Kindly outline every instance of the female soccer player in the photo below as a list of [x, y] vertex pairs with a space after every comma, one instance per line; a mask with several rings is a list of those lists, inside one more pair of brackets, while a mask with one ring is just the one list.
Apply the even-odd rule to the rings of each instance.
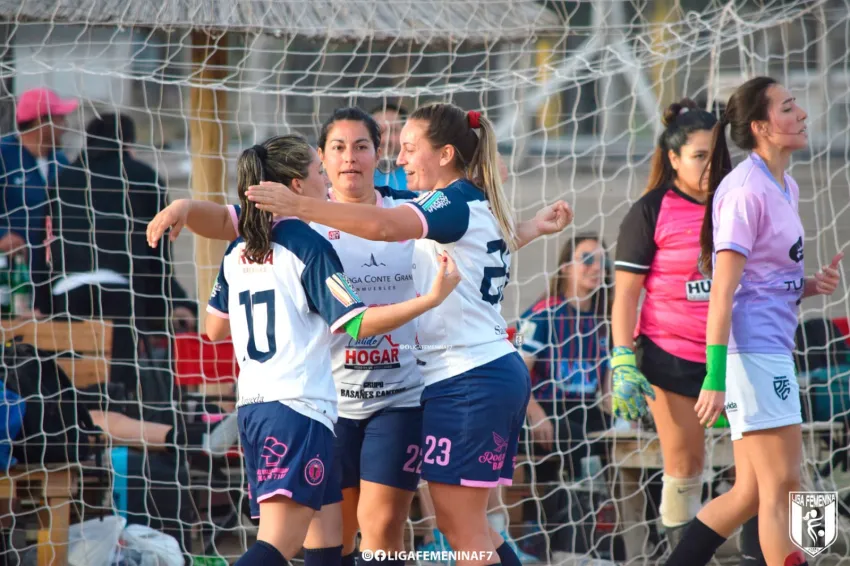
[[239, 237], [228, 248], [209, 304], [206, 331], [212, 340], [221, 340], [233, 332], [233, 343], [240, 366], [238, 416], [248, 478], [253, 515], [261, 516], [257, 543], [237, 562], [247, 566], [285, 564], [301, 549], [311, 521], [318, 510], [342, 500], [333, 445], [334, 424], [337, 419], [337, 398], [332, 377], [328, 326], [333, 331], [343, 330], [354, 340], [383, 335], [406, 324], [443, 301], [459, 282], [459, 275], [448, 255], [440, 256], [440, 269], [428, 294], [393, 305], [366, 308], [355, 292], [331, 244], [298, 219], [275, 218], [246, 201], [246, 187], [266, 179], [281, 183], [307, 198], [325, 199], [325, 180], [317, 153], [299, 136], [284, 136], [271, 139], [242, 153], [238, 163], [238, 186], [242, 207], [239, 217]]
[[[389, 334], [356, 341], [345, 335], [337, 335], [332, 342], [332, 369], [338, 392], [339, 418], [335, 426], [337, 457], [341, 460], [343, 501], [342, 516], [343, 565], [353, 564], [357, 531], [361, 532], [361, 550], [404, 551], [404, 528], [419, 480], [418, 461], [422, 413], [419, 401], [424, 384], [414, 356], [415, 325], [410, 323]], [[376, 120], [358, 108], [337, 109], [322, 127], [319, 140], [319, 153], [331, 184], [330, 199], [390, 208], [415, 197], [413, 193], [375, 186], [372, 181], [379, 154], [380, 130]], [[413, 240], [402, 243], [373, 242], [313, 223], [312, 228], [329, 241], [339, 255], [356, 293], [369, 304], [382, 304], [402, 301], [416, 296], [412, 275]], [[162, 211], [149, 233], [155, 241], [168, 226], [185, 225], [191, 230], [218, 239], [235, 238], [240, 209], [195, 201], [179, 201]], [[309, 566], [318, 555], [326, 555], [338, 544], [331, 532], [336, 526], [329, 520], [310, 528], [305, 545], [305, 559]]]
[[[837, 266], [842, 254], [813, 278], [804, 278], [803, 252], [804, 230], [798, 213], [799, 187], [786, 171], [792, 152], [807, 147], [806, 115], [789, 92], [770, 77], [757, 77], [741, 85], [729, 99], [723, 119], [716, 125], [709, 164], [707, 208], [701, 234], [703, 271], [714, 266], [706, 333], [707, 372], [695, 409], [701, 425], [711, 426], [725, 408], [732, 434], [736, 476], [733, 488], [706, 505], [687, 528], [667, 564], [675, 566], [701, 566], [708, 563], [716, 550], [735, 529], [758, 513], [761, 546], [768, 566], [790, 566], [807, 563], [789, 539], [788, 492], [799, 489], [802, 460], [801, 411], [793, 354], [799, 302], [803, 297], [834, 292], [839, 281]], [[733, 142], [751, 155], [732, 170], [725, 132], [728, 124]]]
[[[702, 505], [702, 476], [704, 465], [704, 429], [693, 410], [705, 375], [705, 329], [711, 280], [701, 276], [698, 265], [700, 252], [699, 234], [705, 214], [708, 178], [704, 176], [711, 147], [712, 130], [717, 121], [714, 115], [701, 109], [690, 99], [670, 105], [664, 115], [664, 130], [659, 137], [645, 194], [632, 207], [621, 224], [617, 248], [615, 298], [612, 321], [613, 331], [614, 405], [625, 418], [639, 418], [641, 412], [629, 409], [640, 405], [644, 394], [634, 389], [636, 397], [630, 399], [628, 386], [650, 382], [653, 388], [649, 404], [659, 436], [664, 462], [660, 514], [670, 548], [675, 547], [685, 527], [696, 515]], [[750, 522], [744, 532], [744, 555], [758, 563], [760, 555], [756, 522]], [[638, 303], [644, 287], [646, 295], [638, 317]], [[633, 347], [635, 341], [639, 352], [637, 365]]]
[[481, 551], [460, 561], [469, 564], [519, 564], [516, 554], [488, 524], [486, 516], [489, 488], [512, 482], [513, 462], [530, 392], [528, 370], [507, 337], [505, 321], [499, 312], [503, 289], [509, 277], [510, 254], [538, 236], [563, 230], [572, 218], [568, 205], [560, 201], [538, 213], [536, 218], [515, 226], [499, 179], [496, 141], [492, 124], [477, 112], [466, 112], [451, 104], [437, 104], [416, 109], [402, 130], [402, 149], [397, 163], [404, 166], [410, 189], [427, 192], [415, 201], [389, 209], [304, 199], [275, 184], [250, 187], [249, 198], [262, 208], [299, 216], [370, 240], [385, 241], [417, 240], [413, 272], [418, 289], [436, 269], [438, 255], [451, 249], [463, 278], [454, 300], [418, 320], [419, 353], [425, 382], [423, 401], [422, 477], [427, 481], [435, 506], [438, 526], [455, 551]]

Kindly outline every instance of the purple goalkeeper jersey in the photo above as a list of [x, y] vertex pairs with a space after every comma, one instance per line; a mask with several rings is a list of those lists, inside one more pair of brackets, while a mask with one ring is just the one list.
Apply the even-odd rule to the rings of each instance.
[[724, 250], [733, 250], [747, 257], [740, 284], [734, 295], [729, 353], [792, 354], [798, 319], [798, 310], [804, 286], [804, 265], [803, 261], [804, 231], [798, 212], [799, 188], [789, 174], [784, 176], [785, 186], [781, 187], [770, 173], [762, 159], [752, 154], [723, 179], [716, 192], [713, 209], [714, 243], [715, 253]]

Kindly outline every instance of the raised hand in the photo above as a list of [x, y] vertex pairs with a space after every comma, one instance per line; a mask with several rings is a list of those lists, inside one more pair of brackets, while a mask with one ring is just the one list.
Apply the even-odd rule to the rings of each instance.
[[816, 273], [814, 277], [815, 283], [815, 293], [823, 295], [830, 295], [834, 293], [840, 282], [840, 273], [838, 269], [839, 264], [844, 255], [843, 252], [839, 252], [828, 266], [822, 268], [820, 272]]
[[559, 200], [543, 208], [535, 215], [534, 222], [538, 232], [542, 235], [554, 234], [562, 231], [573, 221], [573, 212], [568, 204], [564, 201]]
[[461, 280], [461, 276], [454, 261], [446, 252], [438, 256], [438, 272], [434, 279], [430, 290], [428, 294], [432, 301], [434, 306], [441, 304], [451, 293], [458, 285]]
[[297, 195], [286, 186], [280, 183], [264, 181], [259, 185], [250, 186], [246, 192], [247, 199], [254, 203], [258, 209], [269, 212], [276, 216], [297, 216]]
[[188, 218], [190, 206], [190, 201], [181, 199], [170, 204], [156, 215], [147, 225], [146, 234], [148, 245], [152, 248], [156, 248], [166, 230], [171, 229], [169, 240], [173, 242], [178, 237]]

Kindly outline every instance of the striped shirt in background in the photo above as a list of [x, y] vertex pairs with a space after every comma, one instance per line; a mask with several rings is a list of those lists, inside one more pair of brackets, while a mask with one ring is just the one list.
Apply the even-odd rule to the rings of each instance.
[[534, 398], [540, 400], [578, 400], [595, 398], [608, 369], [608, 334], [607, 323], [592, 312], [580, 312], [559, 296], [540, 300], [521, 316], [518, 333], [521, 337], [521, 350], [527, 356], [533, 356], [537, 360], [531, 373]]

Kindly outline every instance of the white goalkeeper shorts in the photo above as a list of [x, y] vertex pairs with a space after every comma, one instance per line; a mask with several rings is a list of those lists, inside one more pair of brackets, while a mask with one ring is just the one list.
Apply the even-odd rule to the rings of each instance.
[[730, 424], [732, 441], [741, 439], [744, 433], [770, 429], [802, 423], [801, 405], [796, 371], [793, 359], [790, 355], [776, 354], [728, 354], [727, 359], [726, 398], [725, 411]]

